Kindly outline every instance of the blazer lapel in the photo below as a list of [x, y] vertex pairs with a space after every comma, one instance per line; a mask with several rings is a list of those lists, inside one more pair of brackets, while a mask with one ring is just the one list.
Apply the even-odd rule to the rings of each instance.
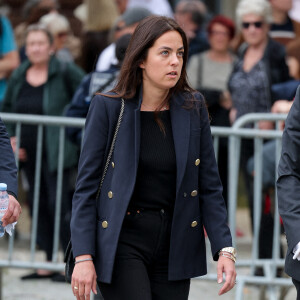
[[182, 182], [186, 167], [188, 154], [190, 134], [190, 111], [186, 109], [182, 108], [184, 101], [183, 97], [174, 96], [171, 100], [170, 110], [171, 116], [172, 129], [174, 142], [176, 157], [177, 172], [176, 187], [176, 197]]
[[138, 167], [140, 151], [140, 138], [141, 132], [140, 113], [140, 109], [142, 101], [142, 88], [141, 86], [139, 93], [138, 104], [135, 110], [135, 156], [136, 170]]

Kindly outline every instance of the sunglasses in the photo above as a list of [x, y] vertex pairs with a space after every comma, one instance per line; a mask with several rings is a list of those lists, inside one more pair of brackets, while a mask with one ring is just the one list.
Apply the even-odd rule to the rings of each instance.
[[255, 22], [244, 22], [243, 21], [242, 26], [244, 29], [247, 29], [251, 26], [249, 25], [254, 25], [255, 28], [261, 28], [263, 24], [263, 23], [262, 21], [259, 21]]

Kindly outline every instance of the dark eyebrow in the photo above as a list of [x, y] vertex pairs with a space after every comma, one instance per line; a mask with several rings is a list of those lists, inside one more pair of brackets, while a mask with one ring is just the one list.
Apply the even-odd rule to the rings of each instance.
[[[164, 49], [168, 50], [172, 50], [172, 48], [165, 46], [163, 46], [158, 49], [160, 50]], [[184, 50], [184, 47], [183, 46], [179, 48], [178, 47], [177, 51]]]

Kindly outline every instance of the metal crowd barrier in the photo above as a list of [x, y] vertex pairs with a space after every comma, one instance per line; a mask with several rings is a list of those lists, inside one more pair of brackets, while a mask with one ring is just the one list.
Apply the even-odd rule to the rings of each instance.
[[[284, 268], [284, 259], [280, 259], [280, 245], [281, 241], [280, 226], [280, 219], [278, 211], [278, 202], [275, 188], [273, 248], [272, 251], [272, 258], [268, 259], [259, 259], [259, 239], [260, 225], [262, 210], [262, 168], [263, 164], [262, 153], [264, 140], [275, 140], [276, 147], [275, 160], [275, 171], [274, 178], [277, 179], [277, 167], [280, 157], [282, 132], [280, 129], [280, 122], [286, 120], [286, 114], [252, 113], [243, 116], [236, 121], [231, 128], [217, 127], [212, 127], [212, 132], [214, 139], [216, 157], [218, 157], [219, 143], [220, 137], [228, 137], [229, 141], [228, 170], [228, 210], [229, 224], [233, 237], [233, 245], [239, 250], [235, 233], [236, 227], [236, 219], [238, 192], [240, 155], [241, 151], [241, 139], [254, 139], [254, 193], [253, 216], [253, 233], [251, 251], [251, 257], [244, 259], [238, 258], [236, 264], [238, 274], [237, 279], [235, 295], [235, 300], [243, 300], [244, 296], [243, 294], [245, 285], [254, 285], [262, 287], [260, 297], [261, 300], [266, 299], [266, 291], [270, 300], [284, 299], [289, 287], [293, 286], [291, 279], [286, 277], [276, 278], [276, 271], [277, 267]], [[258, 129], [258, 122], [263, 120], [275, 122], [275, 130], [262, 130]], [[209, 274], [199, 279], [216, 281], [217, 275], [210, 271]], [[262, 267], [264, 272], [264, 276], [254, 276], [255, 267]], [[247, 267], [249, 270], [249, 275], [239, 275], [238, 269]], [[243, 128], [250, 123], [254, 123], [254, 128]]]
[[[36, 174], [34, 192], [34, 201], [30, 243], [30, 259], [25, 262], [14, 257], [14, 235], [9, 240], [7, 255], [7, 259], [0, 259], [0, 300], [1, 300], [1, 272], [2, 268], [21, 268], [44, 269], [58, 271], [64, 270], [64, 265], [59, 258], [59, 232], [61, 200], [63, 168], [63, 157], [66, 127], [76, 127], [83, 128], [85, 119], [61, 117], [28, 115], [0, 113], [0, 116], [5, 123], [12, 123], [16, 125], [17, 149], [15, 156], [18, 157], [18, 150], [20, 145], [21, 125], [24, 124], [36, 125], [38, 128], [37, 145], [36, 168]], [[237, 269], [245, 267], [249, 269], [249, 275], [238, 275], [235, 294], [235, 300], [243, 300], [243, 290], [246, 285], [253, 285], [263, 286], [267, 288], [270, 300], [278, 299], [278, 287], [283, 286], [288, 287], [292, 285], [290, 278], [276, 278], [276, 267], [284, 267], [284, 260], [280, 258], [280, 222], [277, 207], [277, 197], [275, 196], [273, 255], [271, 259], [258, 259], [258, 242], [260, 226], [262, 195], [262, 154], [263, 140], [268, 139], [276, 139], [276, 162], [279, 162], [281, 143], [281, 137], [282, 133], [279, 128], [279, 122], [286, 119], [286, 115], [282, 114], [248, 114], [238, 119], [232, 127], [212, 127], [212, 133], [214, 137], [214, 145], [217, 158], [219, 149], [219, 139], [222, 137], [228, 137], [229, 141], [228, 198], [228, 207], [229, 223], [233, 236], [233, 244], [237, 247], [237, 242], [235, 234], [236, 230], [236, 216], [238, 191], [239, 169], [240, 150], [242, 138], [254, 139], [255, 146], [254, 163], [255, 176], [254, 177], [254, 217], [252, 247], [251, 257], [244, 259], [238, 259], [236, 265]], [[44, 126], [58, 126], [60, 130], [56, 207], [53, 254], [53, 258], [51, 262], [41, 262], [36, 259], [36, 240], [38, 216], [39, 197], [43, 136], [43, 130]], [[276, 122], [276, 129], [272, 130], [262, 130], [258, 129], [257, 125], [260, 120], [268, 120]], [[254, 276], [254, 268], [258, 266], [263, 267], [265, 276], [261, 277]], [[198, 278], [202, 280], [216, 280], [217, 277], [215, 273], [209, 271], [208, 275]], [[252, 122], [256, 124], [254, 128], [242, 128], [245, 125]]]
[[[21, 124], [34, 125], [38, 126], [37, 141], [37, 147], [35, 181], [33, 205], [33, 212], [31, 225], [30, 246], [28, 260], [26, 261], [14, 257], [14, 235], [9, 238], [7, 257], [6, 259], [0, 259], [0, 300], [1, 300], [2, 288], [1, 275], [3, 268], [18, 268], [41, 269], [56, 271], [64, 271], [64, 264], [59, 258], [59, 234], [61, 207], [61, 201], [63, 173], [64, 148], [65, 142], [65, 127], [75, 127], [84, 128], [85, 119], [75, 118], [31, 115], [0, 113], [0, 116], [5, 124], [13, 123], [16, 127], [15, 134], [17, 138], [17, 149], [15, 153], [17, 165], [19, 165], [18, 156], [20, 146], [21, 128]], [[56, 208], [55, 212], [53, 253], [51, 262], [44, 262], [37, 259], [37, 251], [36, 246], [38, 219], [39, 199], [40, 182], [41, 176], [42, 153], [42, 149], [44, 134], [44, 126], [54, 126], [59, 127], [59, 147], [57, 173]]]

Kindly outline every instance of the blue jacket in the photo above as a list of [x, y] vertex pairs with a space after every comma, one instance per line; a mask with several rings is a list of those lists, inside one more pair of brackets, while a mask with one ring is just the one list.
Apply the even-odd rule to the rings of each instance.
[[11, 146], [9, 137], [4, 124], [0, 118], [0, 154], [1, 152], [0, 161], [0, 182], [3, 183], [7, 183], [8, 193], [12, 194], [17, 198], [18, 189], [17, 170], [17, 169], [13, 152]]
[[[104, 93], [111, 90], [115, 85], [117, 77], [119, 73], [119, 66], [112, 65], [108, 70], [101, 72], [96, 71], [85, 75], [75, 93], [70, 104], [65, 111], [65, 115], [69, 117], [86, 118], [91, 100], [96, 92], [100, 92]], [[82, 137], [82, 132], [81, 128], [70, 127], [66, 128], [66, 132], [67, 136], [74, 144], [81, 145]]]
[[[95, 199], [106, 155], [112, 139], [120, 110], [120, 98], [110, 98], [98, 95], [93, 98], [87, 117], [82, 151], [80, 157], [76, 189], [73, 199], [71, 227], [71, 238], [75, 257], [84, 254], [89, 254], [93, 255], [98, 280], [107, 283], [111, 281], [116, 250], [123, 220], [135, 186], [139, 158], [140, 140], [140, 108], [142, 99], [141, 94], [134, 99], [126, 100], [124, 115], [119, 131], [112, 159], [114, 167], [110, 163], [101, 191], [97, 207]], [[203, 275], [207, 272], [206, 262], [204, 226], [210, 239], [212, 252], [214, 259], [218, 260], [218, 251], [224, 247], [232, 244], [230, 231], [226, 223], [227, 219], [226, 209], [222, 195], [222, 188], [218, 173], [212, 141], [207, 110], [203, 99], [197, 101], [199, 111], [193, 108], [189, 109], [183, 107], [185, 100], [182, 94], [171, 98], [170, 112], [176, 156], [177, 171], [175, 208], [173, 216], [169, 258], [169, 280], [178, 280]], [[103, 226], [103, 221], [107, 222], [108, 226]], [[111, 190], [113, 195], [107, 196]]]

